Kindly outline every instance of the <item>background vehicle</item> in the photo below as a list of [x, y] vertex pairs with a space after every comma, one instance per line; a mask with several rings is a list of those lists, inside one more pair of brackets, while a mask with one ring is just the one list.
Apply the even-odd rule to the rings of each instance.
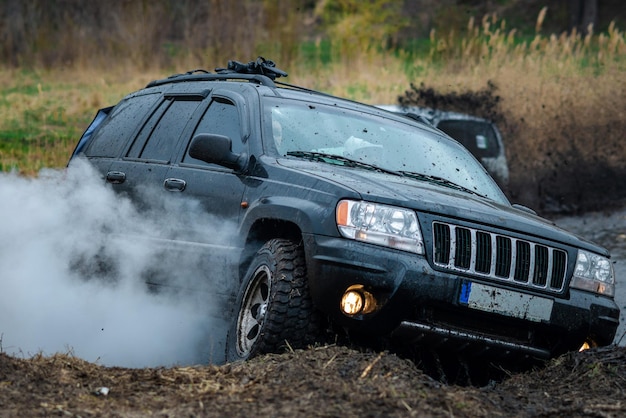
[[413, 117], [422, 117], [434, 126], [446, 133], [466, 147], [485, 167], [501, 187], [507, 187], [509, 180], [509, 172], [505, 149], [501, 133], [494, 123], [486, 119], [462, 113], [417, 107], [402, 107], [398, 105], [379, 105], [378, 107], [391, 111], [409, 115]]
[[158, 238], [174, 252], [205, 251], [207, 259], [226, 257], [236, 266], [219, 276], [207, 274], [208, 289], [221, 295], [224, 311], [232, 315], [225, 356], [226, 361], [245, 359], [286, 346], [300, 347], [317, 340], [326, 329], [343, 330], [355, 338], [478, 355], [485, 352], [519, 359], [546, 358], [586, 346], [611, 344], [619, 321], [619, 310], [614, 301], [614, 274], [607, 250], [571, 234], [509, 202], [502, 191], [468, 150], [435, 128], [406, 117], [373, 107], [275, 81], [286, 74], [262, 58], [246, 65], [233, 61], [215, 73], [191, 72], [155, 81], [95, 118], [71, 158], [87, 158], [116, 192], [127, 194], [146, 207], [161, 199], [187, 199], [195, 201], [209, 214], [237, 225], [237, 233], [225, 238], [202, 234], [202, 226]]

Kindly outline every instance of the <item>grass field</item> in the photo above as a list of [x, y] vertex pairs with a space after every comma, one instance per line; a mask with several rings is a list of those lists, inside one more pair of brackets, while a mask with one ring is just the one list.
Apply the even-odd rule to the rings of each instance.
[[[462, 37], [432, 33], [428, 49], [418, 54], [410, 51], [385, 51], [372, 47], [353, 54], [329, 53], [327, 45], [308, 45], [306, 57], [276, 64], [289, 73], [288, 82], [373, 104], [393, 103], [414, 85], [422, 84], [442, 94], [479, 91], [491, 83], [496, 86], [497, 110], [504, 135], [511, 172], [511, 182], [507, 191], [511, 199], [545, 211], [556, 205], [574, 210], [589, 209], [607, 199], [618, 200], [626, 197], [626, 140], [626, 48], [624, 32], [613, 26], [603, 34], [521, 37], [495, 18], [486, 18], [480, 22], [469, 21], [467, 35]], [[42, 69], [24, 70], [0, 67], [0, 170], [5, 171], [16, 170], [25, 175], [36, 175], [42, 167], [63, 167], [81, 133], [99, 108], [114, 104], [127, 93], [145, 86], [149, 81], [191, 69], [188, 62], [184, 68], [138, 68], [124, 61], [105, 69], [83, 64], [61, 69]], [[225, 62], [198, 62], [193, 66], [211, 70]], [[245, 62], [256, 57], [239, 58]], [[325, 54], [324, 63], [318, 58]]]

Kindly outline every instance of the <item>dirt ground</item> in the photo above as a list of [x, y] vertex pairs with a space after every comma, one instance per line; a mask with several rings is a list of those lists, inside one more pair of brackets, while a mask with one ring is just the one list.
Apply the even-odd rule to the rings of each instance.
[[331, 345], [262, 356], [244, 363], [208, 366], [133, 369], [101, 366], [68, 355], [38, 356], [25, 360], [0, 353], [0, 417], [44, 416], [121, 417], [155, 416], [160, 417], [228, 416], [387, 417], [393, 416], [446, 417], [616, 417], [626, 415], [625, 389], [626, 385], [626, 348], [612, 346], [579, 353], [570, 353], [549, 362], [544, 366], [482, 387], [446, 385], [426, 375], [412, 362], [386, 352], [370, 352]]

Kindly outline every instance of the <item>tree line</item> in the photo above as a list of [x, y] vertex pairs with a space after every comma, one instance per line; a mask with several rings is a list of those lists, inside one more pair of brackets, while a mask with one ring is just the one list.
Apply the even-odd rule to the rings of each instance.
[[314, 42], [321, 39], [346, 40], [350, 45], [374, 43], [376, 47], [398, 48], [417, 38], [427, 39], [431, 30], [462, 32], [470, 15], [480, 19], [483, 14], [498, 13], [523, 27], [532, 28], [541, 8], [547, 5], [548, 15], [544, 28], [556, 32], [575, 29], [583, 33], [590, 25], [601, 29], [611, 19], [626, 20], [626, 7], [621, 0], [519, 0], [497, 1], [449, 0], [243, 0], [236, 1], [218, 0], [110, 0], [106, 2], [77, 0], [0, 0], [0, 60], [7, 65], [16, 67], [37, 65], [50, 66], [83, 64], [110, 65], [113, 59], [126, 60], [138, 66], [171, 65], [183, 57], [193, 60], [201, 57], [220, 62], [227, 56], [253, 57], [260, 47], [278, 51], [283, 62], [296, 57], [300, 42], [307, 40]]

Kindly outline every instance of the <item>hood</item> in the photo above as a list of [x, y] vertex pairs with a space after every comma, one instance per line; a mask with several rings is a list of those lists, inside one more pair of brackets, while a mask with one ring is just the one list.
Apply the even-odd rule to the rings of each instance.
[[509, 231], [532, 235], [541, 239], [545, 239], [585, 249], [608, 256], [608, 251], [604, 248], [560, 228], [550, 221], [525, 211], [513, 207], [507, 202], [500, 203], [493, 200], [432, 183], [394, 175], [307, 161], [280, 159], [279, 164], [308, 174], [346, 188], [360, 195], [363, 200], [414, 209], [419, 213], [442, 215], [449, 218], [497, 227]]

